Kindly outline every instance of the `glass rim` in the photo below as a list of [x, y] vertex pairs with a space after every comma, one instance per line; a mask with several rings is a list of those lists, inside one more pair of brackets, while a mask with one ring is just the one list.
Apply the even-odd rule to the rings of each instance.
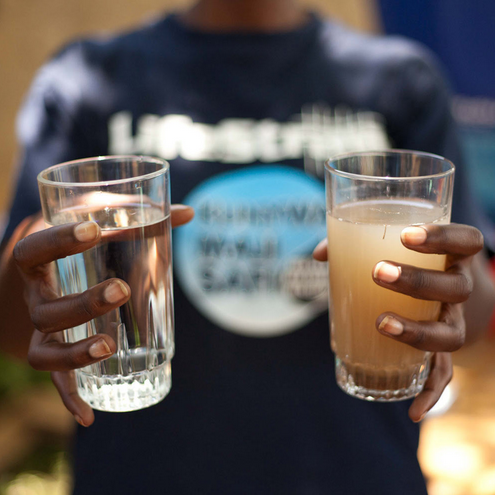
[[[170, 166], [169, 162], [161, 158], [142, 155], [102, 155], [100, 156], [90, 157], [63, 162], [49, 167], [40, 172], [37, 177], [38, 183], [48, 186], [63, 187], [97, 187], [121, 184], [139, 180], [149, 180], [164, 174], [169, 170]], [[80, 182], [58, 181], [47, 179], [45, 175], [57, 169], [77, 164], [93, 162], [107, 162], [113, 160], [125, 160], [123, 159], [147, 162], [156, 163], [162, 166], [162, 168], [150, 173], [127, 178], [104, 181]]]
[[[330, 173], [345, 178], [372, 181], [389, 181], [393, 182], [406, 181], [414, 181], [446, 177], [455, 173], [455, 166], [453, 162], [439, 155], [431, 153], [411, 150], [393, 149], [388, 150], [375, 150], [356, 152], [349, 152], [336, 155], [332, 157], [325, 162], [325, 169]], [[341, 171], [331, 166], [331, 163], [349, 158], [363, 156], [388, 156], [406, 155], [414, 155], [420, 157], [434, 159], [445, 163], [450, 167], [446, 170], [438, 173], [411, 177], [403, 177], [375, 176]]]

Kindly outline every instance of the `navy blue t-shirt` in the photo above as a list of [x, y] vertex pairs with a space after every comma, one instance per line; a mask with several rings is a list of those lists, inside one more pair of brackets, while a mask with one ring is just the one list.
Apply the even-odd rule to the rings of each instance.
[[336, 494], [418, 495], [427, 493], [416, 457], [419, 428], [407, 418], [408, 402], [389, 404], [368, 403], [346, 396], [335, 384], [333, 357], [329, 345], [325, 265], [311, 261], [311, 251], [325, 235], [325, 206], [322, 167], [325, 157], [338, 152], [393, 147], [435, 152], [457, 163], [454, 220], [474, 224], [474, 214], [466, 208], [464, 172], [443, 81], [424, 49], [403, 39], [363, 35], [313, 16], [305, 26], [293, 31], [274, 34], [215, 34], [189, 30], [172, 14], [137, 31], [115, 37], [78, 41], [65, 48], [40, 71], [19, 117], [18, 127], [23, 156], [7, 237], [24, 217], [39, 210], [36, 176], [41, 169], [66, 160], [105, 154], [142, 154], [162, 156], [171, 162], [172, 200], [196, 207], [195, 221], [174, 231], [176, 342], [172, 391], [163, 402], [146, 410], [122, 414], [98, 413], [93, 427], [78, 429], [74, 450], [75, 494], [272, 494], [297, 495]]

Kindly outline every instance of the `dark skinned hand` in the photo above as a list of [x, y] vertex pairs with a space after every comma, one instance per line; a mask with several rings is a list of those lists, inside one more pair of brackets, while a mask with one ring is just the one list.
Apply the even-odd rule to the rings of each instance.
[[[421, 393], [417, 395], [409, 410], [409, 417], [416, 422], [421, 421], [429, 410], [434, 406], [452, 377], [453, 370], [451, 352], [457, 350], [464, 344], [466, 336], [466, 327], [463, 311], [463, 304], [469, 297], [472, 291], [473, 283], [470, 266], [474, 255], [483, 249], [483, 237], [480, 231], [473, 227], [457, 224], [448, 225], [428, 225], [408, 227], [401, 232], [401, 241], [406, 248], [422, 253], [446, 254], [447, 259], [445, 272], [423, 269], [387, 260], [381, 261], [375, 265], [372, 275], [374, 282], [382, 287], [420, 299], [438, 301], [442, 303], [441, 310], [438, 321], [415, 321], [390, 312], [379, 315], [376, 321], [377, 331], [383, 335], [421, 350], [434, 352], [430, 374]], [[326, 261], [328, 257], [326, 239], [315, 248], [313, 255], [318, 261]]]
[[[24, 282], [25, 290], [25, 298], [35, 330], [32, 337], [28, 354], [28, 360], [32, 367], [39, 370], [50, 371], [52, 379], [66, 407], [81, 425], [88, 426], [94, 422], [94, 415], [91, 407], [80, 398], [77, 392], [74, 370], [107, 359], [116, 351], [116, 344], [110, 336], [105, 334], [95, 335], [75, 343], [64, 343], [62, 330], [85, 323], [122, 305], [128, 301], [131, 295], [129, 285], [118, 279], [109, 279], [81, 293], [59, 297], [56, 286], [52, 261], [87, 250], [101, 242], [105, 242], [108, 232], [102, 232], [95, 222], [87, 222], [68, 224], [45, 229], [40, 219], [32, 222], [27, 233], [32, 232], [17, 243], [14, 248], [13, 255]], [[194, 215], [192, 208], [181, 205], [172, 205], [171, 210], [172, 227], [180, 226], [190, 221]]]

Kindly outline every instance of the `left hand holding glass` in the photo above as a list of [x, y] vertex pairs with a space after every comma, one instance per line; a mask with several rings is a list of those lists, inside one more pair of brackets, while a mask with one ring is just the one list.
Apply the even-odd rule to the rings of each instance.
[[[473, 283], [470, 265], [474, 255], [483, 249], [483, 236], [479, 230], [470, 226], [457, 224], [410, 226], [401, 232], [402, 244], [409, 249], [422, 253], [447, 255], [446, 272], [422, 269], [416, 267], [387, 260], [381, 261], [375, 265], [372, 276], [375, 283], [385, 288], [419, 299], [442, 302], [441, 310], [438, 321], [415, 321], [394, 313], [382, 313], [377, 317], [376, 328], [383, 335], [421, 350], [434, 352], [430, 374], [421, 393], [417, 395], [409, 410], [409, 417], [416, 422], [420, 421], [435, 404], [452, 377], [452, 359], [450, 353], [463, 347], [466, 336], [466, 323], [464, 317], [463, 304], [469, 297], [472, 291]], [[315, 249], [313, 255], [319, 261], [327, 261], [327, 240], [323, 240]]]

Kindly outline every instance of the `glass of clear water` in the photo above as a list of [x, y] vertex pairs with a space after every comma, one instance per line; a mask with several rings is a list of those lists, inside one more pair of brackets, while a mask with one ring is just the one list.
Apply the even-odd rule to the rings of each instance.
[[65, 341], [75, 342], [96, 334], [109, 334], [117, 345], [117, 352], [107, 360], [76, 370], [78, 393], [93, 409], [116, 412], [137, 410], [156, 404], [167, 395], [171, 387], [171, 362], [174, 352], [174, 337], [169, 166], [167, 162], [157, 158], [134, 156], [107, 156], [72, 161], [50, 167], [39, 174], [38, 182], [44, 219], [48, 227], [75, 222], [94, 221], [102, 228], [101, 241], [94, 247], [84, 252], [58, 260], [55, 264], [56, 279], [61, 296], [82, 292], [109, 278], [123, 279], [131, 287], [131, 298], [126, 304], [83, 325], [65, 330]]

